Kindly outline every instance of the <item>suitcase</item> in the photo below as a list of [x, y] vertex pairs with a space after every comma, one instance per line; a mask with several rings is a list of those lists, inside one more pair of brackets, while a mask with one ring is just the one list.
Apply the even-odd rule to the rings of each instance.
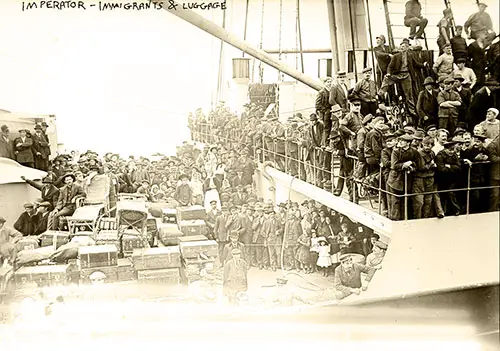
[[162, 219], [163, 223], [166, 223], [177, 224], [177, 210], [172, 208], [164, 208], [162, 211]]
[[135, 249], [139, 249], [144, 248], [144, 244], [141, 238], [137, 236], [127, 235], [123, 235], [122, 240], [123, 249], [123, 253], [128, 255], [132, 254]]
[[100, 230], [96, 235], [96, 241], [109, 241], [118, 240], [118, 231], [116, 230]]
[[118, 266], [102, 266], [104, 267], [82, 268], [80, 272], [80, 280], [82, 284], [92, 284], [90, 279], [90, 275], [95, 272], [102, 272], [105, 276], [104, 283], [113, 283], [118, 281]]
[[195, 235], [193, 236], [187, 236], [181, 237], [179, 238], [179, 242], [186, 242], [201, 241], [205, 241], [209, 239], [206, 236], [202, 235]]
[[92, 246], [80, 247], [79, 250], [80, 268], [91, 268], [107, 266], [117, 266], [117, 259], [118, 251], [115, 245], [98, 245], [96, 246]]
[[164, 285], [180, 285], [180, 273], [179, 268], [168, 268], [164, 269], [143, 270], [137, 272], [138, 276], [138, 282], [141, 284]]
[[42, 247], [51, 246], [55, 244], [56, 248], [56, 249], [63, 245], [68, 243], [70, 241], [69, 237], [71, 233], [67, 232], [49, 230], [42, 234], [41, 235], [41, 245]]
[[180, 250], [183, 258], [186, 259], [195, 258], [195, 259], [200, 257], [200, 253], [210, 258], [216, 258], [218, 255], [218, 245], [216, 241], [210, 240], [205, 241], [184, 242], [180, 243]]
[[25, 250], [29, 250], [38, 249], [39, 247], [39, 240], [37, 236], [27, 236], [29, 237], [24, 237], [19, 240], [16, 244], [16, 248], [18, 252]]
[[204, 220], [206, 216], [206, 211], [204, 207], [199, 205], [195, 205], [193, 206], [181, 207], [177, 207], [176, 211], [177, 217], [177, 223], [181, 223], [179, 222], [186, 220]]
[[183, 259], [181, 270], [181, 281], [184, 283], [189, 284], [193, 282], [201, 279], [201, 271], [204, 269], [208, 271], [213, 271], [215, 263], [215, 259], [212, 258], [207, 260], [202, 260], [197, 258], [195, 259]]
[[42, 287], [64, 285], [68, 284], [70, 276], [70, 265], [66, 264], [67, 265], [50, 265], [44, 266], [22, 267], [14, 273], [14, 278], [17, 288], [21, 288]]
[[160, 243], [165, 246], [174, 246], [179, 244], [179, 237], [184, 235], [178, 228], [176, 224], [165, 223], [161, 223], [158, 228], [159, 232], [158, 237]]
[[190, 220], [188, 221], [183, 221], [179, 222], [179, 228], [184, 235], [186, 236], [203, 235], [207, 235], [208, 231], [208, 228], [204, 220]]
[[157, 269], [172, 268], [179, 268], [181, 265], [181, 258], [180, 251], [178, 246], [169, 246], [171, 247], [166, 247], [143, 249], [135, 249], [132, 255], [132, 260], [134, 267], [136, 271], [145, 270]]
[[118, 259], [118, 267], [117, 265], [118, 273], [118, 281], [125, 281], [136, 280], [137, 278], [137, 273], [134, 268], [132, 262], [130, 258], [124, 258], [122, 259]]

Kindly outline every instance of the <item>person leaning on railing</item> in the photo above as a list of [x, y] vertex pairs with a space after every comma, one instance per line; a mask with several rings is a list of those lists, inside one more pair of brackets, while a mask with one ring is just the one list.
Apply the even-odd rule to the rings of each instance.
[[444, 149], [439, 152], [436, 157], [437, 171], [436, 178], [436, 182], [438, 186], [438, 190], [444, 191], [440, 193], [441, 203], [445, 214], [460, 215], [461, 211], [455, 192], [450, 190], [455, 189], [459, 180], [458, 178], [462, 168], [459, 157], [455, 149], [458, 143], [459, 142], [451, 140], [444, 143]]
[[489, 191], [486, 189], [472, 189], [475, 188], [487, 186], [487, 184], [489, 163], [485, 163], [488, 161], [488, 151], [484, 145], [486, 137], [484, 134], [474, 134], [471, 146], [462, 152], [462, 157], [469, 160], [473, 163], [470, 167], [468, 176], [469, 178], [470, 192], [469, 209], [469, 213], [477, 213], [486, 212], [488, 209], [488, 203], [489, 201], [488, 196]]
[[490, 184], [493, 188], [490, 189], [490, 198], [489, 211], [496, 211], [500, 210], [499, 206], [500, 204], [500, 146], [500, 135], [498, 135], [488, 144], [487, 148], [489, 159], [492, 162], [490, 170]]

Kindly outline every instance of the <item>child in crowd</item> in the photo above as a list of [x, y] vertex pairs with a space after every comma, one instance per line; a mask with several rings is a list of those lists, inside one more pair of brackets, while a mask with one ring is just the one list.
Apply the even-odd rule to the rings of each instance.
[[310, 251], [311, 241], [306, 232], [302, 232], [304, 233], [298, 238], [299, 247], [297, 251], [296, 258], [300, 265], [300, 270], [307, 274], [311, 273], [310, 266]]
[[330, 247], [324, 237], [320, 237], [322, 238], [318, 238], [319, 243], [318, 252], [318, 259], [316, 263], [317, 267], [318, 267], [322, 274], [325, 278], [328, 274], [328, 268], [332, 265], [332, 261], [330, 255]]
[[311, 229], [311, 244], [310, 248], [311, 262], [311, 270], [315, 272], [317, 272], [317, 268], [315, 263], [317, 262], [319, 254], [319, 239], [317, 236], [317, 232], [315, 229]]

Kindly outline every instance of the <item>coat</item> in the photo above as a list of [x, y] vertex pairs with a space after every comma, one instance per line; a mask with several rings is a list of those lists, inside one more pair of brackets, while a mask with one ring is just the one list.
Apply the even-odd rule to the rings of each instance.
[[31, 216], [26, 212], [22, 212], [17, 221], [15, 222], [14, 227], [17, 231], [21, 232], [24, 236], [29, 236], [34, 235], [37, 221], [37, 216], [35, 215]]
[[500, 179], [500, 136], [496, 136], [490, 143], [487, 147], [488, 155], [489, 159], [492, 163], [490, 169], [490, 179], [499, 181]]
[[304, 140], [302, 144], [303, 148], [304, 155], [303, 156], [305, 160], [311, 160], [311, 156], [318, 152], [313, 152], [316, 148], [321, 147], [324, 130], [324, 125], [319, 122], [314, 124], [307, 127], [307, 132]]
[[239, 292], [246, 291], [248, 287], [247, 280], [247, 265], [245, 261], [241, 258], [237, 260], [234, 258], [225, 263], [224, 267], [223, 284], [223, 291], [226, 296], [235, 296]]
[[[413, 167], [415, 170], [420, 162], [420, 156], [417, 150], [411, 147], [407, 151], [399, 148], [394, 148], [391, 157], [391, 169], [387, 183], [390, 187], [399, 191], [404, 191], [405, 181], [405, 172], [402, 168], [403, 164], [408, 161], [413, 161]], [[411, 188], [411, 185], [408, 181], [408, 192]]]
[[324, 88], [320, 90], [316, 96], [315, 105], [316, 112], [317, 112], [320, 117], [321, 115], [321, 120], [323, 120], [323, 115], [326, 113], [330, 113], [331, 107], [332, 106], [329, 101], [330, 96], [330, 92], [326, 89]]
[[380, 164], [381, 153], [383, 149], [384, 142], [384, 138], [382, 132], [374, 128], [366, 134], [366, 138], [364, 144], [364, 156], [367, 162], [373, 164], [375, 160]]
[[34, 235], [39, 235], [45, 233], [47, 230], [48, 224], [49, 212], [43, 213], [45, 214], [40, 213], [36, 214], [36, 219], [35, 224]]
[[[50, 148], [49, 143], [45, 140], [45, 136], [43, 134], [37, 135], [39, 134], [36, 133], [32, 134], [33, 144], [33, 151], [35, 155], [35, 157], [38, 157], [44, 159], [44, 160], [49, 158], [50, 153]], [[37, 154], [39, 153], [40, 155]]]
[[[330, 105], [333, 106], [337, 104], [341, 107], [344, 112], [348, 112], [348, 97], [344, 92], [340, 85], [338, 84], [333, 84], [330, 91], [329, 100]], [[346, 90], [348, 91], [348, 89], [346, 86]]]
[[375, 269], [361, 264], [353, 263], [353, 266], [351, 274], [348, 274], [342, 266], [342, 264], [335, 269], [334, 286], [336, 290], [350, 295], [350, 288], [362, 288], [361, 277], [361, 273], [366, 273], [367, 275], [365, 280], [369, 282], [373, 277], [375, 273]]
[[3, 136], [0, 136], [0, 157], [10, 158], [11, 159], [15, 159], [14, 148], [12, 140], [9, 139], [7, 140], [4, 139]]
[[289, 220], [285, 222], [284, 234], [284, 238], [283, 238], [285, 246], [286, 249], [290, 246], [294, 246], [298, 245], [298, 239], [302, 234], [303, 232], [301, 223], [299, 219], [292, 219], [294, 220]]
[[[435, 178], [436, 182], [440, 188], [450, 188], [459, 181], [459, 177], [461, 173], [462, 168], [458, 157], [454, 152], [451, 156], [445, 151], [447, 150], [443, 150], [438, 153], [436, 157], [437, 171]], [[446, 167], [447, 163], [451, 167]]]
[[27, 183], [37, 189], [40, 190], [41, 194], [41, 198], [44, 203], [46, 201], [51, 203], [51, 208], [48, 210], [51, 210], [56, 207], [59, 197], [60, 190], [55, 186], [52, 184], [44, 184], [42, 185], [38, 183], [31, 180], [26, 180]]
[[227, 262], [232, 259], [233, 259], [232, 250], [235, 249], [239, 249], [241, 252], [241, 259], [248, 263], [248, 259], [250, 258], [245, 257], [245, 246], [244, 244], [240, 242], [236, 242], [235, 246], [230, 242], [224, 246], [222, 257], [222, 262]]
[[[419, 93], [416, 108], [419, 119], [418, 124], [421, 128], [422, 127], [435, 123], [438, 115], [439, 106], [437, 100], [437, 95], [434, 90], [431, 94], [425, 89]], [[424, 119], [426, 116], [430, 118], [426, 120]]]
[[213, 231], [215, 227], [216, 219], [221, 215], [221, 211], [220, 211], [216, 209], [215, 212], [212, 210], [207, 211], [206, 214], [205, 222], [210, 230], [213, 232]]
[[252, 221], [253, 221], [248, 215], [244, 214], [240, 216], [240, 221], [241, 227], [239, 231], [239, 241], [244, 244], [249, 246], [252, 242]]
[[216, 218], [214, 230], [216, 240], [219, 242], [225, 242], [229, 241], [228, 217], [228, 216], [224, 215], [221, 215]]
[[[402, 53], [398, 52], [392, 57], [387, 69], [387, 73], [392, 75], [395, 74], [400, 73], [402, 64]], [[423, 68], [424, 66], [416, 57], [416, 56], [409, 51], [407, 51], [407, 64], [408, 72], [412, 72], [417, 68]]]
[[391, 60], [391, 51], [389, 46], [385, 45], [381, 46], [378, 46], [373, 49], [377, 62], [378, 67], [380, 70], [382, 75], [385, 75], [387, 71], [388, 66]]
[[34, 158], [32, 149], [33, 143], [33, 139], [28, 137], [26, 137], [24, 143], [23, 142], [21, 138], [19, 137], [14, 140], [14, 149], [16, 157], [17, 162], [22, 163], [34, 163]]
[[68, 185], [66, 185], [61, 189], [56, 207], [59, 210], [69, 205], [75, 204], [75, 199], [78, 197], [86, 197], [86, 194], [82, 187], [78, 185], [74, 184], [71, 185], [71, 189], [70, 191]]

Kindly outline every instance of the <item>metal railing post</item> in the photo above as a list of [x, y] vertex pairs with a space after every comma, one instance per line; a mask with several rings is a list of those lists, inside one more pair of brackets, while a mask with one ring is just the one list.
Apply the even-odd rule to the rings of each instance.
[[288, 164], [289, 160], [288, 147], [288, 142], [285, 138], [284, 144], [285, 150], [285, 163], [284, 168], [285, 170], [285, 174], [288, 174]]
[[470, 192], [471, 178], [470, 180], [471, 174], [471, 170], [472, 166], [471, 164], [468, 168], [468, 172], [467, 187], [467, 198], [466, 209], [466, 213], [468, 216], [470, 209]]
[[408, 220], [408, 188], [407, 190], [408, 184], [408, 172], [405, 172], [405, 176], [404, 193], [404, 216], [405, 220]]
[[378, 205], [379, 203], [378, 210], [378, 214], [381, 214], [382, 202], [382, 188], [381, 190], [382, 184], [382, 167], [380, 164], [379, 169], [379, 181], [378, 198]]

